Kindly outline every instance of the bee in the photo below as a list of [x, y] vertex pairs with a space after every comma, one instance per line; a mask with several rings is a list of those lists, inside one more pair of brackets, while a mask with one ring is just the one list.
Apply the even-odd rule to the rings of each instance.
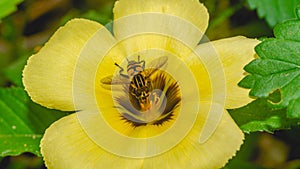
[[151, 108], [150, 97], [152, 98], [157, 95], [151, 93], [152, 89], [153, 90], [151, 81], [150, 76], [155, 72], [166, 65], [167, 61], [167, 57], [165, 56], [160, 57], [152, 61], [147, 65], [148, 69], [145, 69], [146, 63], [144, 60], [140, 60], [140, 56], [138, 56], [138, 60], [137, 61], [133, 60], [129, 60], [127, 59], [128, 64], [127, 65], [127, 74], [124, 74], [124, 68], [119, 65], [116, 62], [115, 64], [120, 70], [118, 75], [113, 80], [113, 76], [108, 76], [101, 79], [101, 83], [105, 85], [129, 85], [128, 92], [129, 90], [129, 95], [131, 99], [131, 102], [134, 102], [134, 100], [137, 100], [139, 107], [141, 111], [145, 111]]

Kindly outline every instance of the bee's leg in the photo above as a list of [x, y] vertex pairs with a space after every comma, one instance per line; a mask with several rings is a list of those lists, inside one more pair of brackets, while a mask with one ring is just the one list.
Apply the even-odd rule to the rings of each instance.
[[120, 72], [119, 70], [120, 75], [126, 78], [129, 78], [128, 75], [123, 74], [124, 68], [123, 68], [119, 65], [116, 63], [115, 64], [116, 66], [120, 68]]

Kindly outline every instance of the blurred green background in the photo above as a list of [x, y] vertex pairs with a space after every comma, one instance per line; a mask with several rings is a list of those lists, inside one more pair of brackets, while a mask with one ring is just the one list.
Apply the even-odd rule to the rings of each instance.
[[[86, 18], [97, 21], [105, 25], [113, 20], [112, 11], [114, 0], [26, 0], [19, 2], [15, 11], [1, 20], [0, 27], [0, 83], [1, 87], [5, 87], [22, 86], [21, 79], [22, 70], [28, 57], [39, 50], [42, 45], [46, 42], [56, 29], [70, 19], [78, 17], [82, 18]], [[267, 133], [252, 133], [246, 137], [245, 143], [238, 155], [224, 168], [233, 169], [240, 168], [247, 169], [262, 168], [293, 169], [300, 168], [300, 149], [298, 145], [300, 142], [300, 128], [296, 127], [291, 130], [280, 131], [276, 132], [272, 135]], [[206, 33], [209, 39], [212, 40], [239, 35], [243, 35], [252, 38], [271, 37], [274, 22], [263, 19], [264, 15], [256, 12], [248, 1], [238, 0], [202, 0], [208, 9], [210, 14], [210, 25]], [[25, 153], [17, 156], [0, 157], [0, 169], [38, 169], [45, 168], [41, 157], [37, 157], [29, 153]]]

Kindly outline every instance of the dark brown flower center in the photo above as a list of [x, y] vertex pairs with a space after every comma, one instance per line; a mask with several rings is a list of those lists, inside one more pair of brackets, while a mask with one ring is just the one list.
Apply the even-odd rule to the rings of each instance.
[[174, 112], [179, 108], [181, 100], [180, 89], [179, 85], [167, 72], [160, 70], [155, 70], [155, 73], [149, 73], [154, 71], [151, 69], [146, 69], [140, 72], [131, 78], [130, 84], [123, 84], [123, 94], [115, 98], [117, 103], [121, 106], [120, 118], [135, 127], [147, 125], [161, 125], [165, 122], [172, 120], [174, 120]]

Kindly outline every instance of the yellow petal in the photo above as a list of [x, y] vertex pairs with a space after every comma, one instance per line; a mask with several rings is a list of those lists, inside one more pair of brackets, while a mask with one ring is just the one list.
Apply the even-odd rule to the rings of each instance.
[[[204, 131], [204, 123], [211, 124], [209, 127], [215, 128], [216, 123], [212, 121], [206, 121], [209, 114], [208, 113], [214, 112], [215, 107], [209, 103], [201, 103], [200, 111], [198, 117], [194, 126], [190, 132], [181, 143], [169, 151], [159, 156], [148, 159], [145, 159], [144, 166], [142, 167], [149, 168], [154, 168], [195, 169], [215, 169], [220, 168], [226, 164], [228, 160], [234, 156], [237, 150], [239, 150], [240, 146], [243, 142], [244, 137], [242, 132], [235, 123], [230, 116], [226, 110], [222, 110], [224, 111], [219, 122], [216, 127], [216, 129], [208, 139], [204, 143], [200, 143], [199, 139]], [[219, 111], [219, 106], [217, 108]]]
[[200, 40], [206, 29], [208, 25], [208, 18], [209, 18], [207, 10], [198, 0], [131, 0], [127, 1], [123, 0], [120, 0], [115, 3], [114, 12], [114, 33], [118, 39], [123, 39], [135, 35], [143, 33], [159, 34], [172, 37], [180, 40], [192, 48], [195, 47]]
[[236, 108], [244, 105], [252, 101], [248, 94], [249, 90], [242, 88], [237, 85], [240, 80], [245, 76], [245, 72], [243, 69], [244, 66], [252, 60], [254, 59], [254, 55], [255, 53], [254, 48], [259, 42], [259, 40], [246, 38], [246, 37], [239, 36], [237, 37], [230, 38], [214, 41], [211, 42], [216, 51], [211, 53], [211, 48], [207, 48], [207, 44], [202, 44], [198, 46], [196, 50], [201, 52], [209, 56], [218, 55], [222, 63], [223, 69], [225, 75], [226, 85], [226, 97], [225, 108]]
[[41, 151], [43, 155], [46, 166], [50, 169], [79, 169], [88, 168], [92, 169], [103, 168], [103, 169], [136, 168], [141, 165], [142, 160], [131, 159], [129, 164], [128, 159], [124, 158], [111, 154], [106, 151], [102, 149], [91, 140], [85, 133], [77, 119], [76, 114], [72, 114], [59, 120], [54, 123], [47, 129], [45, 134], [41, 142]]
[[[195, 124], [191, 131], [188, 134], [180, 143], [165, 153], [155, 156], [147, 158], [128, 158], [112, 154], [104, 150], [93, 142], [85, 133], [80, 124], [75, 114], [70, 115], [59, 120], [50, 126], [47, 130], [41, 142], [41, 150], [47, 167], [51, 169], [59, 168], [60, 169], [102, 168], [117, 169], [121, 168], [128, 169], [149, 169], [158, 168], [187, 169], [208, 169], [219, 168], [225, 165], [228, 160], [236, 153], [242, 143], [243, 138], [243, 134], [225, 110], [222, 116], [220, 122], [217, 126], [215, 131], [208, 140], [203, 143], [199, 143], [199, 138], [207, 116], [211, 109], [215, 109], [205, 102], [201, 106], [199, 114]], [[166, 138], [164, 142], [168, 142], [168, 138]]]
[[95, 22], [83, 19], [73, 19], [58, 30], [38, 53], [30, 57], [23, 72], [23, 81], [25, 88], [32, 100], [46, 107], [69, 111], [74, 110], [72, 91], [72, 83], [74, 70], [76, 62], [81, 50], [89, 38], [99, 29], [103, 27], [103, 26]]
[[193, 53], [192, 53], [187, 57], [183, 59], [187, 64], [193, 73], [197, 81], [200, 94], [201, 101], [205, 101], [217, 103], [224, 105], [225, 103], [225, 96], [226, 92], [225, 85], [225, 77], [223, 71], [223, 67], [221, 62], [218, 56], [212, 43], [206, 43], [202, 44], [195, 49]]

